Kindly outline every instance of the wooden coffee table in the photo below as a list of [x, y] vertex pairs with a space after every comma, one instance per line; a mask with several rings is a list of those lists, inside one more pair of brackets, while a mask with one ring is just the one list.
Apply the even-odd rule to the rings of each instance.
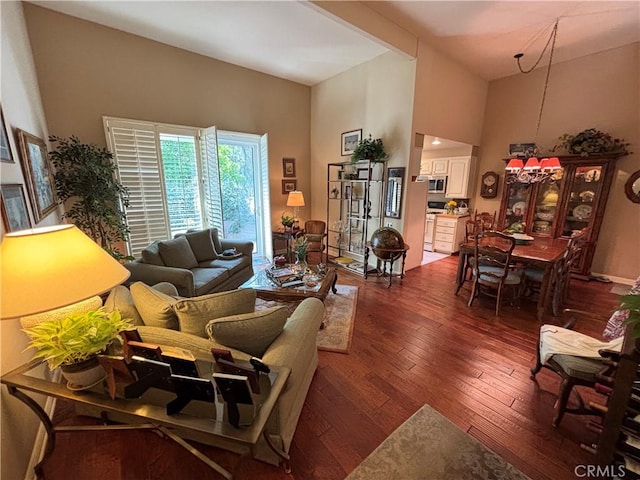
[[300, 301], [310, 297], [320, 299], [323, 303], [330, 291], [337, 293], [336, 285], [337, 279], [337, 273], [335, 268], [327, 268], [327, 272], [320, 282], [316, 286], [312, 287], [301, 286], [295, 287], [280, 287], [270, 280], [267, 276], [265, 270], [261, 270], [238, 288], [251, 288], [255, 290], [258, 298], [280, 302], [291, 302]]

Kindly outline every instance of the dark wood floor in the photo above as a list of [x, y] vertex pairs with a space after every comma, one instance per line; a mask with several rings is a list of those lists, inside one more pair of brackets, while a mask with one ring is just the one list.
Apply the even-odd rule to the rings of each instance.
[[[343, 274], [338, 283], [360, 286], [351, 354], [320, 352], [320, 364], [305, 403], [291, 450], [293, 475], [288, 476], [280, 469], [255, 461], [213, 448], [202, 447], [207, 454], [229, 468], [239, 463], [235, 476], [242, 479], [342, 479], [425, 402], [535, 480], [575, 479], [574, 466], [592, 462], [591, 455], [579, 447], [580, 442], [593, 442], [595, 438], [584, 426], [589, 417], [567, 415], [558, 429], [551, 428], [552, 412], [559, 381], [551, 372], [542, 371], [537, 385], [529, 379], [529, 370], [534, 361], [538, 327], [533, 304], [525, 302], [520, 309], [506, 305], [497, 319], [490, 299], [481, 298], [469, 309], [466, 304], [470, 290], [464, 288], [458, 297], [452, 293], [457, 257], [450, 257], [408, 272], [404, 284], [387, 289], [385, 282]], [[221, 478], [184, 450], [150, 432], [60, 434], [55, 452], [44, 467], [47, 480], [85, 479], [170, 479]], [[609, 292], [611, 285], [573, 280], [570, 306], [601, 313], [606, 319], [618, 298]], [[60, 423], [77, 422], [69, 405], [61, 404], [55, 419]], [[597, 334], [603, 330], [603, 323], [582, 325], [584, 333]]]

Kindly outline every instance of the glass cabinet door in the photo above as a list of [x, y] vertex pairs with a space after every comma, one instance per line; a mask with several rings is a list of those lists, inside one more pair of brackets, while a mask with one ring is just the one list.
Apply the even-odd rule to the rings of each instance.
[[526, 220], [528, 212], [527, 210], [532, 189], [532, 184], [513, 183], [509, 185], [509, 189], [506, 208], [504, 223], [501, 227], [502, 230], [506, 229], [523, 232], [526, 230]]
[[553, 180], [547, 183], [543, 183], [538, 186], [534, 210], [533, 222], [531, 232], [544, 235], [551, 235], [554, 231], [553, 227], [555, 223], [561, 185], [561, 180]]
[[569, 236], [573, 233], [591, 226], [592, 212], [596, 207], [596, 203], [599, 197], [603, 181], [602, 174], [604, 168], [600, 165], [595, 166], [580, 166], [576, 168], [571, 180], [568, 202], [562, 232], [562, 236]]

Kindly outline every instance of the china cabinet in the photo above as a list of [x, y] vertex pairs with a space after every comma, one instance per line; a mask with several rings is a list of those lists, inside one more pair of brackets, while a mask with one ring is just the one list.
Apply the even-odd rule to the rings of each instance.
[[361, 275], [365, 275], [365, 265], [364, 261], [365, 245], [372, 233], [383, 225], [384, 209], [386, 164], [382, 161], [366, 160], [355, 163], [345, 162], [327, 164], [327, 220], [329, 256], [343, 260], [337, 264]]
[[528, 184], [505, 182], [498, 220], [499, 229], [521, 230], [529, 235], [552, 237], [568, 237], [577, 231], [587, 228], [587, 243], [574, 270], [575, 274], [587, 278], [590, 274], [590, 268], [615, 171], [615, 165], [618, 155], [614, 154], [594, 154], [588, 157], [574, 156], [559, 156], [563, 168], [546, 181]]

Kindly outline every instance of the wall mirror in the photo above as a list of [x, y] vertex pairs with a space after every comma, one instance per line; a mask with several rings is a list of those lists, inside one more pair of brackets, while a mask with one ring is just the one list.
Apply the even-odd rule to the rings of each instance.
[[403, 186], [405, 170], [405, 167], [393, 167], [387, 169], [387, 183], [385, 203], [385, 217], [400, 218], [401, 214], [401, 203], [403, 191]]
[[636, 203], [640, 203], [640, 169], [632, 174], [628, 180], [625, 185], [625, 192], [627, 196], [632, 202]]

